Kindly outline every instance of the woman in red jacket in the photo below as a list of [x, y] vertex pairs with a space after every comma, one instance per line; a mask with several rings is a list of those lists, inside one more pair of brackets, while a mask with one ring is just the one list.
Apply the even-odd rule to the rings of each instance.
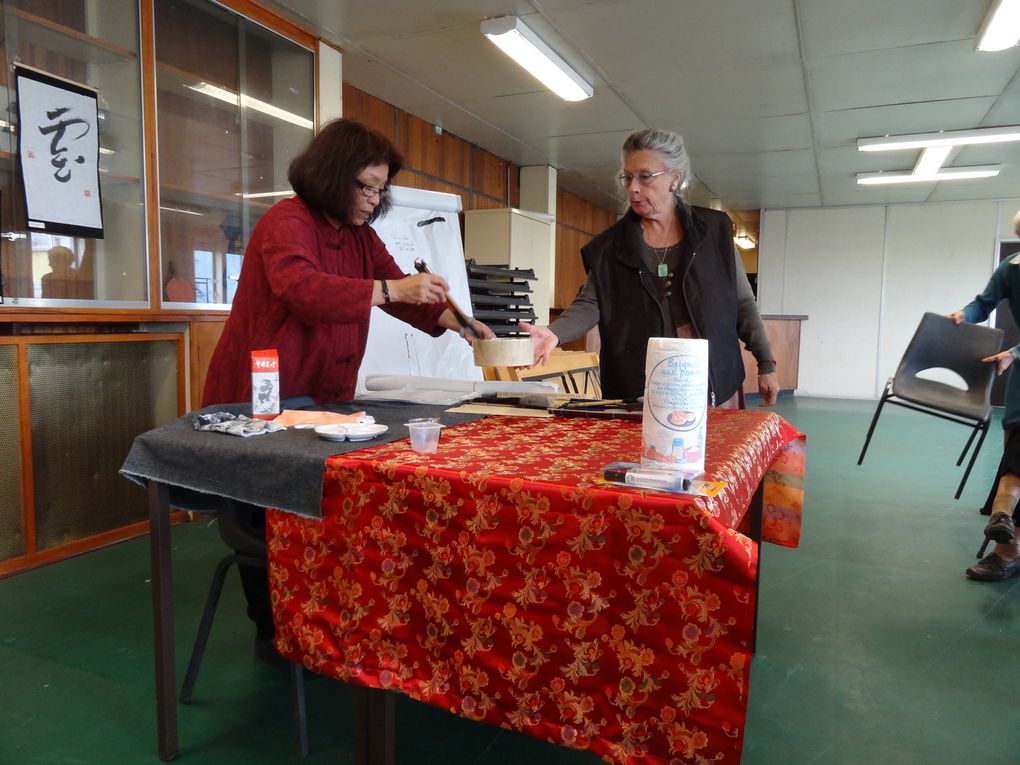
[[[434, 337], [460, 326], [446, 304], [448, 285], [443, 278], [429, 273], [403, 274], [369, 223], [390, 208], [389, 185], [404, 163], [398, 151], [385, 136], [352, 120], [340, 119], [327, 124], [292, 162], [287, 176], [297, 196], [278, 202], [258, 222], [247, 245], [231, 313], [209, 365], [202, 405], [251, 401], [251, 351], [276, 348], [279, 356], [280, 399], [309, 396], [320, 404], [353, 399], [358, 370], [365, 353], [371, 309], [374, 305]], [[273, 661], [273, 628], [266, 571], [260, 567], [239, 566], [250, 616], [257, 626], [256, 655]], [[241, 508], [241, 523], [257, 533], [264, 530], [264, 510], [249, 505]], [[481, 322], [472, 321], [476, 337], [493, 337], [493, 333]]]

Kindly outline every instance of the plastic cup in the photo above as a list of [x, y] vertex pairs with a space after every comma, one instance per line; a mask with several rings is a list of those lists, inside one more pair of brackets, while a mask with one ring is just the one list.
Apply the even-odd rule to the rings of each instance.
[[432, 422], [408, 423], [410, 434], [410, 441], [412, 449], [416, 452], [421, 453], [433, 453], [437, 451], [440, 434], [441, 426], [438, 422], [430, 421]]

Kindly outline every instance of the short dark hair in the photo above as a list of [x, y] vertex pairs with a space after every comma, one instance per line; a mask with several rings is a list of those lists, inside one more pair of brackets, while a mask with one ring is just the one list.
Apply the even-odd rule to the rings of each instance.
[[[387, 185], [403, 167], [403, 158], [391, 141], [381, 133], [353, 120], [337, 119], [326, 124], [311, 140], [304, 150], [289, 164], [288, 179], [296, 194], [310, 207], [346, 223], [357, 192], [357, 175], [367, 166], [381, 164], [388, 165]], [[392, 206], [388, 195], [383, 194], [372, 220], [386, 212]]]

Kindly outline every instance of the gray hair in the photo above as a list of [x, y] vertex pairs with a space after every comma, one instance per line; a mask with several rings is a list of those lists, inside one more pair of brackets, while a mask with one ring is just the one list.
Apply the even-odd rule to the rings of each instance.
[[621, 155], [621, 173], [622, 171], [622, 162], [628, 155], [638, 151], [654, 151], [662, 161], [664, 168], [670, 172], [679, 172], [682, 177], [681, 181], [673, 192], [678, 202], [684, 202], [686, 192], [692, 181], [691, 165], [682, 136], [671, 131], [653, 128], [635, 132], [626, 139], [623, 145]]

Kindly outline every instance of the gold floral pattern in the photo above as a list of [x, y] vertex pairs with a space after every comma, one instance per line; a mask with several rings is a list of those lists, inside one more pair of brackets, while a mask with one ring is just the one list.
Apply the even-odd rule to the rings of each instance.
[[345, 681], [395, 690], [465, 717], [511, 728], [567, 747], [588, 749], [614, 764], [740, 763], [753, 633], [757, 545], [740, 530], [754, 490], [764, 477], [765, 529], [779, 544], [797, 544], [802, 504], [804, 437], [772, 412], [710, 410], [706, 479], [726, 483], [714, 498], [666, 494], [597, 483], [603, 464], [637, 457], [641, 438], [638, 423], [574, 418], [489, 418], [445, 429], [438, 453], [420, 456], [403, 440], [328, 459], [320, 520], [269, 511], [270, 575], [278, 647], [286, 657]]

